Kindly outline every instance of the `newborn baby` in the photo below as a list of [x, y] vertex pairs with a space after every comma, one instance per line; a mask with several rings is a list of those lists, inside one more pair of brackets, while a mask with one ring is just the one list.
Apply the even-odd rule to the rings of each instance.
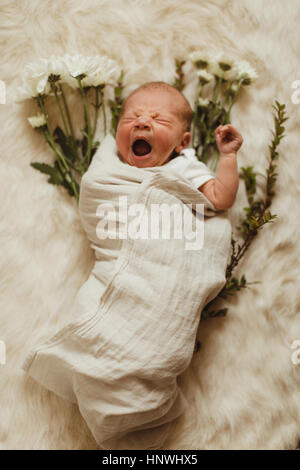
[[241, 134], [231, 125], [219, 126], [215, 131], [217, 145], [220, 152], [220, 157], [216, 177], [212, 176], [208, 168], [193, 155], [193, 149], [179, 157], [175, 158], [189, 145], [191, 137], [190, 128], [193, 117], [193, 112], [186, 98], [175, 88], [163, 82], [148, 82], [132, 92], [124, 103], [123, 110], [118, 126], [116, 136], [116, 142], [119, 156], [122, 160], [130, 165], [142, 168], [158, 166], [167, 164], [183, 176], [189, 178], [195, 177], [197, 183], [197, 176], [204, 172], [208, 175], [198, 188], [212, 203], [217, 210], [224, 210], [231, 207], [235, 199], [239, 180], [236, 154], [243, 141]]
[[[105, 449], [158, 449], [163, 446], [175, 421], [190, 405], [176, 379], [187, 369], [192, 357], [201, 313], [206, 304], [218, 294], [226, 282], [225, 273], [230, 254], [231, 240], [231, 223], [222, 211], [233, 204], [238, 184], [236, 153], [243, 139], [233, 126], [220, 126], [216, 131], [216, 137], [221, 156], [216, 176], [194, 156], [194, 149], [188, 149], [192, 111], [187, 101], [180, 92], [165, 83], [157, 82], [144, 85], [133, 92], [126, 100], [115, 138], [108, 133], [95, 154], [87, 172], [83, 176], [80, 188], [79, 213], [83, 228], [95, 254], [95, 262], [89, 277], [79, 290], [70, 313], [61, 313], [71, 320], [67, 325], [30, 353], [24, 362], [23, 369], [41, 384], [61, 397], [76, 404], [99, 446]], [[150, 213], [153, 207], [175, 206], [196, 220], [197, 216], [187, 206], [200, 203], [204, 206], [204, 245], [193, 250], [186, 249], [184, 236], [158, 239], [154, 237], [99, 237], [99, 223], [114, 221], [122, 198], [128, 200], [129, 212], [140, 207], [142, 215]], [[157, 225], [166, 225], [163, 212]], [[108, 209], [105, 217], [98, 209]], [[180, 224], [185, 225], [185, 217]]]

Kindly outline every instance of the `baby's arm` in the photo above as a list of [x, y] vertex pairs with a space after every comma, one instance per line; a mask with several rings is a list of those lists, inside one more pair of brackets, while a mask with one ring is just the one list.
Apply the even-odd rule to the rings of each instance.
[[215, 131], [217, 145], [220, 152], [220, 157], [216, 176], [217, 177], [208, 181], [198, 188], [213, 204], [217, 210], [225, 210], [229, 208], [233, 205], [238, 190], [239, 180], [237, 160], [237, 152], [241, 145], [242, 145], [243, 139], [241, 135], [232, 125], [229, 124], [224, 126], [219, 126]]

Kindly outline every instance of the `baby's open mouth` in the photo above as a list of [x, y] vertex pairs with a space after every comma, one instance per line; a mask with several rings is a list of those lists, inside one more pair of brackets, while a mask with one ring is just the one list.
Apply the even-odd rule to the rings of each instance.
[[143, 139], [138, 139], [136, 140], [135, 140], [132, 146], [133, 153], [137, 156], [144, 156], [151, 152], [152, 148], [150, 144], [147, 141]]

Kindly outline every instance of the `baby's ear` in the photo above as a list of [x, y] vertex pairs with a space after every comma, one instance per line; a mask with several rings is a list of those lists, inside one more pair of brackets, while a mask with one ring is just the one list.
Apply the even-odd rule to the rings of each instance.
[[188, 147], [189, 144], [191, 139], [191, 133], [189, 132], [185, 132], [182, 137], [182, 139], [180, 143], [175, 149], [177, 153], [180, 153], [184, 148]]

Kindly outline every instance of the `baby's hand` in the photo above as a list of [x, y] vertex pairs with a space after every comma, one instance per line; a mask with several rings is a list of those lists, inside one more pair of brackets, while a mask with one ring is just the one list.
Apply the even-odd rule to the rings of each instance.
[[229, 124], [221, 126], [223, 125], [218, 126], [215, 130], [215, 136], [218, 149], [221, 154], [229, 154], [237, 152], [241, 146], [243, 142], [243, 138], [241, 134], [232, 125]]

